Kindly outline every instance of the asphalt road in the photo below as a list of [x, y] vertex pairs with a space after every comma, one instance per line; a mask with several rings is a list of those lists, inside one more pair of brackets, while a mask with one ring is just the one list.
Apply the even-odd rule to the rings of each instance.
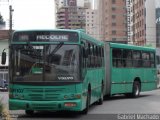
[[[32, 116], [27, 116], [23, 110], [14, 111], [10, 111], [11, 116], [14, 118], [13, 120], [39, 120], [69, 120], [71, 119], [82, 120], [126, 120], [131, 119], [129, 120], [135, 119], [148, 120], [152, 119], [150, 117], [160, 120], [160, 89], [158, 89], [153, 91], [147, 92], [143, 92], [140, 97], [135, 99], [131, 98], [126, 98], [125, 96], [121, 95], [112, 97], [104, 101], [103, 105], [93, 105], [91, 106], [87, 115], [82, 115], [77, 113], [71, 112], [39, 112], [35, 113], [35, 115], [31, 117]], [[0, 97], [5, 105], [8, 106], [8, 93], [6, 92], [0, 92]]]

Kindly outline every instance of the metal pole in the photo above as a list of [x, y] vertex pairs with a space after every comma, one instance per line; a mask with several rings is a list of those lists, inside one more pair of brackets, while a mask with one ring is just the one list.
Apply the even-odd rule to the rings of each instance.
[[9, 5], [9, 38], [8, 42], [9, 48], [9, 55], [8, 53], [9, 59], [9, 66], [8, 64], [9, 72], [9, 80], [11, 80], [11, 74], [10, 69], [11, 71], [11, 64], [10, 66], [11, 60], [10, 53], [11, 49], [11, 45], [12, 33], [12, 12], [15, 10], [12, 9], [12, 5]]
[[12, 11], [13, 13], [12, 5], [9, 5], [9, 47], [10, 45], [12, 34]]

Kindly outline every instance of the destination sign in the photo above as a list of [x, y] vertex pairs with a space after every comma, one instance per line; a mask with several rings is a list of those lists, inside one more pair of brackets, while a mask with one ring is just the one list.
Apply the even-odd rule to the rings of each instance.
[[13, 35], [13, 41], [20, 42], [78, 42], [78, 33], [74, 32], [66, 31], [23, 31], [21, 32], [15, 32]]
[[37, 35], [36, 39], [39, 41], [49, 40], [50, 41], [69, 41], [69, 36], [67, 35]]

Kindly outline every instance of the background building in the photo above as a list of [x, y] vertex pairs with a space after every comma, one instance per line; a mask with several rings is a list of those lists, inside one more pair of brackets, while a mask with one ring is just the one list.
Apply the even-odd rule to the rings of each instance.
[[133, 4], [132, 0], [126, 0], [127, 14], [127, 22], [128, 32], [127, 36], [128, 38], [128, 44], [133, 44], [133, 38], [132, 40], [133, 32], [132, 28], [133, 24], [132, 19], [133, 14], [132, 9]]
[[85, 29], [85, 12], [86, 8], [85, 7], [81, 7], [77, 6], [77, 1], [75, 0], [64, 0], [65, 2], [66, 3], [62, 6], [61, 6], [57, 9], [56, 16], [57, 16], [56, 21], [56, 27], [62, 29], [78, 29], [82, 28]]
[[156, 47], [156, 13], [155, 0], [145, 0], [145, 7], [146, 13], [145, 11], [146, 26], [146, 45], [154, 47]]
[[4, 21], [2, 16], [0, 12], [0, 30], [5, 29], [6, 24], [5, 21]]
[[156, 11], [156, 33], [157, 41], [156, 39], [157, 44], [157, 48], [158, 46], [160, 49], [160, 8], [157, 8]]
[[97, 14], [97, 10], [89, 9], [87, 9], [86, 12], [86, 33], [99, 40], [100, 39], [99, 36], [100, 38], [98, 31], [97, 33], [98, 29], [98, 23], [96, 18], [98, 17], [96, 17], [98, 13]]
[[128, 37], [130, 41], [129, 43], [137, 45], [145, 46], [149, 46], [156, 47], [156, 27], [155, 4], [155, 0], [128, 0], [126, 1], [128, 8], [127, 6], [128, 16]]
[[84, 7], [90, 9], [91, 9], [92, 6], [90, 0], [84, 0]]
[[99, 0], [98, 6], [99, 14], [97, 19], [100, 19], [98, 20], [99, 22], [100, 29], [101, 40], [107, 41], [111, 41], [127, 43], [128, 42], [127, 37], [127, 16], [126, 1], [124, 0]]

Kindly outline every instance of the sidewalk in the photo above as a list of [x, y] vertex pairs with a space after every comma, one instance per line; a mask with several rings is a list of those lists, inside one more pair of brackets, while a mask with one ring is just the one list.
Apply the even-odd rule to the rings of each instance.
[[4, 105], [8, 105], [8, 99], [9, 95], [8, 97], [8, 92], [0, 92], [0, 102], [1, 100]]

